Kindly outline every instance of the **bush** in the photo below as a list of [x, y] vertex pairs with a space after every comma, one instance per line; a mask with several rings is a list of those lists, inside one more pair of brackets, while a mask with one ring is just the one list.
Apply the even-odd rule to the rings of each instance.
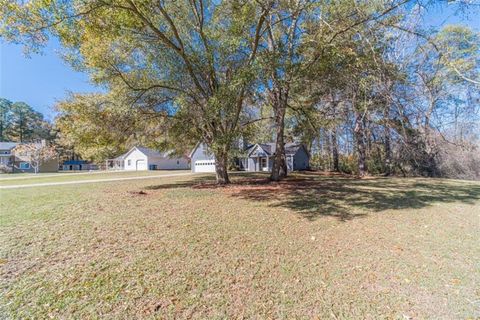
[[8, 166], [4, 164], [0, 164], [0, 173], [11, 173], [12, 171], [12, 167]]
[[454, 144], [444, 141], [440, 146], [438, 156], [438, 165], [441, 176], [451, 178], [474, 180], [480, 180], [480, 144], [463, 146]]
[[344, 173], [351, 174], [358, 173], [358, 158], [354, 155], [340, 155], [339, 160], [339, 170]]

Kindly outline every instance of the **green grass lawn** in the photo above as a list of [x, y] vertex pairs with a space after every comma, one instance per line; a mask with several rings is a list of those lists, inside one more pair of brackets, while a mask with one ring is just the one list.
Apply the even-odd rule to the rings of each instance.
[[0, 186], [21, 185], [42, 183], [75, 181], [108, 179], [130, 177], [152, 176], [159, 175], [185, 173], [190, 173], [190, 170], [149, 170], [147, 171], [99, 171], [76, 173], [60, 173], [26, 174], [19, 174], [21, 175], [13, 174], [3, 175], [0, 179]]
[[0, 190], [1, 211], [0, 216], [0, 318], [43, 319], [231, 318], [406, 319], [474, 319], [480, 316], [480, 183], [434, 179], [379, 178], [362, 180], [309, 173], [295, 175], [279, 184], [266, 184], [264, 175], [233, 175], [234, 186], [214, 187], [210, 176], [190, 176], [91, 184]]

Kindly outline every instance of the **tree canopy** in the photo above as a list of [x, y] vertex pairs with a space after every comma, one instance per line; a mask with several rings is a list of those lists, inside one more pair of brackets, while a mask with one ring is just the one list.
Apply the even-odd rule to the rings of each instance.
[[44, 139], [48, 140], [52, 140], [55, 134], [50, 124], [44, 120], [43, 115], [24, 102], [12, 102], [4, 98], [0, 98], [0, 141], [27, 142]]
[[[89, 73], [93, 82], [106, 88], [106, 95], [75, 95], [59, 104], [60, 115], [58, 121], [64, 143], [74, 144], [88, 157], [98, 159], [122, 150], [131, 142], [146, 136], [159, 147], [171, 146], [174, 140], [186, 146], [199, 141], [205, 142], [215, 156], [218, 183], [229, 183], [227, 168], [236, 141], [257, 131], [266, 139], [270, 137], [276, 141], [276, 151], [271, 180], [279, 180], [286, 176], [284, 143], [289, 140], [306, 143], [317, 167], [354, 172], [359, 174], [408, 172], [432, 175], [439, 174], [440, 139], [448, 142], [446, 124], [454, 119], [456, 130], [452, 140], [465, 139], [466, 130], [458, 136], [458, 130], [474, 117], [467, 110], [478, 116], [473, 103], [478, 96], [479, 74], [479, 33], [462, 26], [448, 26], [441, 30], [422, 30], [421, 15], [433, 5], [432, 1], [397, 0], [351, 1], [294, 0], [220, 1], [196, 0], [155, 1], [151, 0], [94, 0], [52, 1], [33, 0], [28, 2], [3, 1], [0, 10], [2, 25], [0, 34], [8, 40], [25, 44], [30, 53], [40, 51], [51, 36], [59, 38], [64, 48], [63, 57], [75, 68]], [[460, 1], [455, 6], [468, 10], [469, 1]], [[475, 146], [462, 144], [464, 149], [472, 150]]]
[[[55, 122], [56, 128], [59, 132], [57, 143], [67, 149], [71, 150], [85, 158], [101, 164], [106, 159], [115, 157], [136, 145], [142, 145], [156, 149], [175, 148], [169, 142], [168, 136], [169, 132], [162, 118], [154, 114], [141, 113], [138, 109], [123, 104], [111, 94], [72, 94], [69, 98], [58, 103], [56, 107], [58, 114]], [[181, 154], [185, 154], [186, 150], [181, 148], [174, 150]]]

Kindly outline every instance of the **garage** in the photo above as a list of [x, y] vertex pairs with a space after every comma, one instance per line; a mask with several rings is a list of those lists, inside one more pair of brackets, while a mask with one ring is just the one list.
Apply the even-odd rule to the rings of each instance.
[[147, 170], [147, 161], [144, 159], [139, 159], [137, 160], [136, 161], [136, 170], [138, 171]]
[[190, 167], [189, 159], [185, 156], [176, 156], [171, 152], [161, 152], [149, 148], [138, 146], [140, 147], [134, 147], [126, 153], [114, 159], [108, 159], [106, 165], [108, 169], [121, 170], [135, 171], [158, 170], [182, 170], [189, 169]]
[[199, 160], [194, 162], [194, 172], [215, 172], [215, 161], [213, 160]]

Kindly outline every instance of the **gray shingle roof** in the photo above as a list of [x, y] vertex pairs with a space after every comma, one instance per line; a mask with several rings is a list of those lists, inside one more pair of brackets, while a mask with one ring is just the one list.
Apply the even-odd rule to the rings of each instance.
[[[285, 151], [286, 155], [294, 155], [298, 150], [298, 149], [302, 147], [302, 144], [296, 143], [286, 143], [285, 146]], [[258, 145], [270, 156], [274, 155], [276, 150], [276, 143], [259, 143]], [[256, 144], [248, 146], [246, 150], [247, 150], [249, 154], [250, 152], [255, 145]]]
[[155, 150], [145, 147], [138, 146], [137, 149], [149, 157], [163, 157], [165, 156], [161, 153]]
[[17, 144], [18, 146], [18, 143], [12, 142], [0, 142], [0, 150], [9, 150], [13, 149]]
[[128, 154], [130, 154], [131, 151], [136, 148], [137, 149], [143, 153], [148, 157], [168, 157], [168, 154], [166, 153], [162, 153], [158, 151], [145, 147], [139, 146], [135, 146], [137, 147], [134, 147], [124, 154], [121, 155], [113, 159], [114, 160], [121, 161], [125, 159]]
[[302, 146], [302, 144], [294, 143], [289, 143], [285, 144], [285, 153], [288, 155], [294, 155]]
[[127, 153], [123, 154], [113, 159], [114, 160], [120, 161], [124, 160], [125, 157]]

